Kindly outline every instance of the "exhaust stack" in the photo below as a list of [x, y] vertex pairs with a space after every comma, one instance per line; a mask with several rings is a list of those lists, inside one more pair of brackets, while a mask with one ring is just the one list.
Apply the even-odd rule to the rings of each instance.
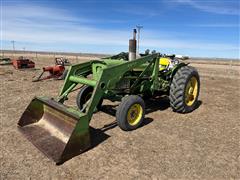
[[137, 30], [135, 29], [133, 29], [133, 39], [130, 39], [129, 42], [129, 58], [128, 56], [130, 62], [131, 61], [136, 59], [136, 43], [137, 45], [136, 40], [136, 36]]

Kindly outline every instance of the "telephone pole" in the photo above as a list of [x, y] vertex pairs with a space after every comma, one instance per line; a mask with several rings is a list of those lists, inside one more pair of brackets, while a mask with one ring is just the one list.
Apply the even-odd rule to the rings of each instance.
[[143, 27], [144, 26], [136, 25], [137, 30], [138, 34], [137, 48], [137, 51], [139, 55], [139, 49], [140, 35], [140, 31]]
[[13, 46], [13, 56], [14, 58], [15, 50], [15, 41], [13, 39], [11, 42]]
[[13, 39], [11, 42], [13, 46], [13, 51], [15, 51], [15, 41]]

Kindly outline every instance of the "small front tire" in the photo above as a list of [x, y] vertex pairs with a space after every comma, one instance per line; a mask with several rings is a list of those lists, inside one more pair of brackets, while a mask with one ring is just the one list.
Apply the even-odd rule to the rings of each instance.
[[131, 95], [123, 98], [122, 101], [118, 107], [116, 114], [116, 118], [118, 126], [123, 130], [125, 131], [129, 131], [137, 129], [142, 123], [144, 119], [145, 113], [145, 104], [143, 100], [140, 96], [135, 95]]

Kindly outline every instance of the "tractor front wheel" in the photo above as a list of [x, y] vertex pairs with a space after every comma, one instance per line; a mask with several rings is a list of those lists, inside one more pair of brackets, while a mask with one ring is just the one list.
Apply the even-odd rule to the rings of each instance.
[[199, 75], [196, 69], [190, 66], [184, 66], [179, 69], [174, 76], [170, 87], [170, 93], [169, 98], [170, 100], [170, 104], [173, 110], [180, 113], [187, 113], [192, 111], [196, 108], [200, 89], [200, 80]]
[[[77, 107], [78, 105], [79, 110], [84, 112], [84, 105], [88, 102], [92, 95], [93, 91], [93, 87], [89, 86], [83, 86], [80, 90], [77, 95], [76, 101]], [[104, 99], [101, 99], [97, 106], [97, 110], [99, 110], [102, 104], [103, 100]]]
[[144, 119], [145, 113], [145, 106], [144, 102], [142, 98], [136, 95], [130, 95], [123, 98], [121, 103], [120, 104], [117, 109], [116, 116], [116, 118], [118, 125], [122, 130], [127, 131], [134, 130], [136, 129], [140, 126]]

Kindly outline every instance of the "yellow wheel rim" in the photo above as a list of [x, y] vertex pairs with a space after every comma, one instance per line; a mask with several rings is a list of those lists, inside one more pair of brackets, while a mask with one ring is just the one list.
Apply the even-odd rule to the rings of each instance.
[[194, 77], [190, 77], [192, 78], [189, 80], [185, 90], [185, 102], [187, 106], [189, 106], [193, 105], [193, 104], [196, 100], [198, 92], [198, 82], [196, 78], [197, 77], [192, 76]]
[[128, 122], [131, 126], [133, 126], [139, 123], [142, 117], [143, 111], [143, 109], [141, 105], [139, 104], [133, 104], [129, 109], [127, 114], [127, 118]]

